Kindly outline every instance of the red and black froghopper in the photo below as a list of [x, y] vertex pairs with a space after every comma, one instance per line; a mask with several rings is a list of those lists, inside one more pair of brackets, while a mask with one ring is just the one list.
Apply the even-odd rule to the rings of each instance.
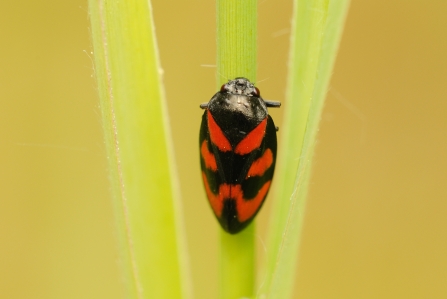
[[244, 229], [254, 218], [263, 204], [271, 184], [275, 166], [277, 147], [276, 127], [268, 112], [266, 107], [279, 107], [280, 103], [262, 99], [259, 90], [248, 79], [240, 77], [232, 80], [222, 86], [220, 91], [215, 94], [208, 103], [199, 105], [205, 111], [202, 118], [199, 141], [201, 169], [206, 193], [211, 207], [216, 217], [224, 230], [231, 234], [237, 233]]

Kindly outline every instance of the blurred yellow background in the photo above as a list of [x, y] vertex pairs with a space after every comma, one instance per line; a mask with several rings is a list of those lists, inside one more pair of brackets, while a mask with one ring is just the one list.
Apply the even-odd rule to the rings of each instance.
[[[315, 159], [296, 286], [296, 298], [447, 298], [447, 1], [357, 1], [353, 0], [349, 13], [323, 115]], [[92, 62], [86, 1], [25, 1], [0, 2], [0, 166], [0, 298], [122, 298], [113, 229], [113, 215], [109, 197], [105, 153]], [[195, 294], [195, 298], [213, 298], [217, 288], [217, 224], [206, 202], [200, 179], [197, 140], [202, 111], [197, 106], [208, 100], [216, 90], [215, 55], [215, 10], [213, 1], [170, 1], [154, 0], [153, 6], [160, 51], [182, 192]], [[258, 86], [267, 99], [284, 101], [292, 3], [288, 1], [260, 0], [259, 5]], [[258, 217], [259, 259], [264, 253], [262, 245], [269, 207], [268, 202]], [[285, 105], [271, 113], [279, 126]]]

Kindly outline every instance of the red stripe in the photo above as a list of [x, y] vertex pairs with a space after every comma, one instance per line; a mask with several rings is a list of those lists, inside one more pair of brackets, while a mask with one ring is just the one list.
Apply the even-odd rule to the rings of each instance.
[[228, 140], [225, 136], [218, 124], [215, 121], [212, 115], [208, 109], [207, 117], [208, 119], [208, 126], [210, 134], [211, 141], [215, 144], [220, 151], [224, 152], [231, 151], [232, 149], [230, 142]]
[[238, 221], [242, 223], [250, 219], [256, 213], [263, 201], [270, 187], [271, 181], [266, 182], [260, 189], [255, 197], [255, 198], [248, 200], [244, 199], [243, 192], [240, 184], [233, 185], [227, 184], [221, 184], [219, 187], [219, 192], [217, 195], [212, 192], [209, 186], [207, 178], [204, 172], [202, 172], [202, 175], [207, 195], [211, 206], [216, 216], [219, 218], [222, 216], [223, 205], [223, 201], [226, 200], [231, 199], [236, 201], [236, 209], [238, 216]]
[[223, 202], [222, 198], [218, 195], [215, 195], [211, 190], [206, 176], [204, 172], [202, 172], [202, 175], [204, 183], [206, 193], [211, 206], [216, 216], [219, 218], [221, 217], [223, 206]]
[[266, 149], [263, 155], [252, 163], [246, 177], [247, 178], [255, 176], [262, 176], [265, 172], [268, 168], [269, 169], [273, 162], [273, 155], [271, 150], [270, 149]]
[[247, 154], [260, 147], [262, 141], [265, 135], [265, 131], [267, 123], [267, 117], [241, 141], [236, 147], [235, 152], [236, 154], [243, 155]]
[[239, 222], [244, 222], [251, 218], [256, 212], [259, 208], [263, 201], [270, 187], [271, 181], [268, 181], [262, 186], [255, 197], [255, 198], [249, 200], [245, 200], [242, 195], [236, 198], [237, 205], [238, 217]]
[[205, 167], [214, 171], [217, 171], [217, 165], [215, 157], [208, 149], [208, 144], [207, 140], [204, 140], [201, 146], [201, 155], [203, 158], [205, 163]]

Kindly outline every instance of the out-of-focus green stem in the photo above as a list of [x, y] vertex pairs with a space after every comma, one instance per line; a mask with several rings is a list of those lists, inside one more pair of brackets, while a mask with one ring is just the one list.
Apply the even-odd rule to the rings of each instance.
[[167, 115], [160, 78], [159, 63], [150, 3], [146, 0], [89, 0], [89, 5], [94, 53], [95, 70], [98, 86], [108, 160], [113, 199], [117, 223], [117, 235], [119, 239], [120, 259], [127, 289], [126, 298], [186, 298], [188, 293], [187, 275], [182, 275], [183, 248], [181, 238], [179, 203]]
[[284, 113], [284, 123], [281, 127], [282, 142], [279, 146], [277, 175], [275, 179], [276, 186], [273, 198], [275, 202], [269, 229], [267, 248], [268, 259], [265, 270], [266, 279], [262, 284], [259, 294], [275, 299], [290, 298], [293, 291], [293, 282], [302, 230], [311, 164], [321, 113], [335, 59], [348, 6], [350, 0], [295, 0], [294, 5], [291, 47], [290, 56], [288, 90]]

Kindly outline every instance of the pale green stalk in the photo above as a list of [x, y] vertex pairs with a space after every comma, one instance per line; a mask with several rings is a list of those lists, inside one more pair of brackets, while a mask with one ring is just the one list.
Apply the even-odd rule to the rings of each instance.
[[89, 0], [89, 10], [91, 22], [95, 69], [98, 86], [108, 160], [113, 199], [117, 223], [117, 235], [119, 240], [120, 260], [127, 289], [126, 298], [188, 298], [189, 290], [186, 275], [182, 275], [186, 268], [180, 265], [186, 260], [181, 254], [185, 252], [181, 238], [178, 188], [174, 169], [170, 132], [160, 76], [160, 70], [150, 3], [146, 0]]
[[284, 299], [291, 298], [295, 276], [295, 271], [301, 237], [312, 158], [322, 109], [335, 59], [348, 6], [349, 0], [295, 0], [290, 53], [288, 91], [284, 113], [284, 124], [281, 128], [282, 141], [279, 146], [278, 161], [278, 167], [275, 180], [276, 187], [273, 196], [275, 201], [270, 224], [267, 251], [268, 258], [263, 283], [258, 294], [260, 298]]
[[[229, 79], [237, 77], [246, 77], [252, 82], [256, 82], [257, 34], [257, 0], [217, 0], [217, 89]], [[219, 289], [220, 299], [252, 298], [254, 289], [254, 271], [255, 257], [254, 234], [254, 225], [252, 224], [236, 235], [230, 235], [219, 228], [220, 234], [220, 268]]]

